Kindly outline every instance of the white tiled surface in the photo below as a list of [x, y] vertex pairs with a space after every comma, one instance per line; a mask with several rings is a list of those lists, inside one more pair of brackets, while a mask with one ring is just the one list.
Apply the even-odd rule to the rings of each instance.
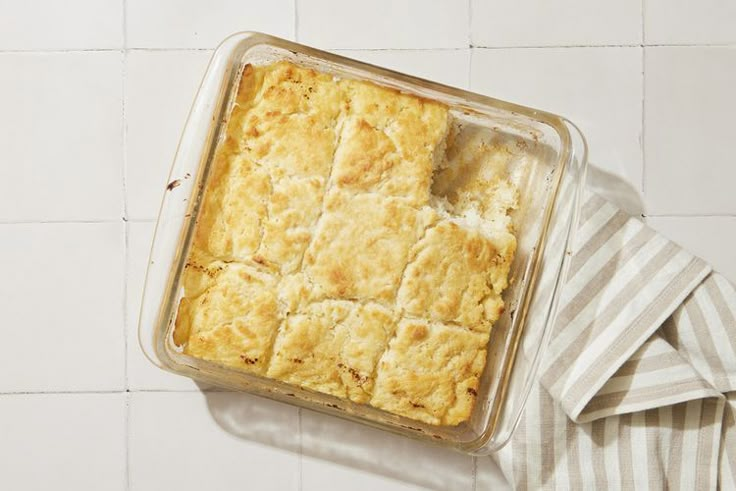
[[120, 391], [124, 389], [124, 345], [123, 326], [124, 250], [123, 222], [102, 223], [0, 224], [0, 242], [3, 251], [0, 257], [0, 297], [2, 317], [2, 340], [0, 349], [0, 392], [95, 391]]
[[122, 150], [122, 54], [114, 52], [14, 53], [0, 52], [0, 148], [2, 163], [0, 221], [92, 220], [111, 220], [120, 218], [123, 207], [121, 182]]
[[[257, 404], [263, 410], [250, 415], [261, 417], [250, 422], [264, 427], [270, 423], [272, 427], [263, 429], [265, 433], [280, 432], [298, 438], [298, 415], [296, 409], [235, 393], [219, 393], [204, 395], [200, 393], [141, 393], [132, 394], [130, 404], [128, 445], [130, 489], [155, 491], [168, 489], [207, 490], [249, 489], [281, 491], [298, 489], [300, 460], [297, 453], [264, 443], [235, 437], [223, 428], [215, 418], [208, 415], [210, 405], [224, 405], [235, 408], [252, 406]], [[226, 416], [240, 418], [246, 414]], [[267, 420], [263, 417], [268, 411]]]
[[185, 50], [147, 51], [134, 50], [127, 53], [125, 61], [126, 88], [125, 93], [126, 160], [125, 171], [127, 214], [132, 219], [155, 219], [161, 204], [162, 195], [161, 190], [165, 185], [183, 127], [193, 100], [213, 51]]
[[642, 191], [648, 223], [705, 258], [735, 282], [736, 204], [732, 114], [736, 109], [736, 8], [732, 1], [630, 0], [602, 3], [579, 0], [459, 1], [217, 0], [209, 3], [195, 0], [86, 0], [17, 2], [0, 0], [0, 241], [0, 335], [0, 489], [328, 489], [500, 489], [505, 481], [489, 458], [474, 459], [249, 396], [200, 390], [194, 383], [151, 367], [137, 347], [137, 312], [155, 214], [181, 129], [212, 48], [231, 31], [262, 30], [423, 77], [564, 114], [577, 123], [588, 137], [592, 162]]
[[123, 47], [123, 26], [122, 13], [123, 3], [119, 0], [66, 0], [62, 2], [46, 1], [28, 1], [0, 0], [0, 50], [54, 50], [110, 48], [119, 49]]
[[587, 139], [590, 149], [590, 161], [613, 172], [622, 167], [625, 180], [640, 184], [642, 172], [642, 155], [640, 141], [642, 130], [642, 82], [641, 77], [642, 47], [586, 47], [582, 48], [555, 48], [477, 49], [472, 52], [470, 89], [510, 101], [541, 108], [563, 115], [577, 124]]
[[483, 47], [554, 46], [590, 46], [632, 44], [639, 44], [642, 38], [641, 19], [641, 0], [622, 0], [606, 2], [583, 0], [514, 0], [513, 4], [506, 0], [471, 0], [471, 39], [474, 46]]
[[126, 6], [127, 48], [190, 48], [213, 49], [226, 37], [232, 33], [245, 30], [267, 32], [276, 36], [292, 38], [294, 33], [294, 0], [211, 0], [207, 1], [195, 0], [125, 0]]
[[126, 489], [126, 414], [127, 394], [0, 394], [0, 484], [4, 490], [82, 490], [121, 491]]
[[647, 164], [644, 183], [646, 191], [645, 198], [648, 211], [653, 214], [736, 214], [736, 193], [733, 188], [736, 181], [736, 163], [733, 138], [736, 112], [736, 46], [730, 47], [660, 47], [648, 49], [645, 55], [646, 78], [645, 83], [645, 157]]
[[185, 390], [197, 390], [197, 385], [190, 379], [160, 369], [154, 366], [144, 355], [138, 341], [138, 317], [140, 309], [146, 270], [148, 262], [155, 225], [153, 221], [131, 222], [126, 223], [127, 231], [126, 288], [125, 319], [127, 346], [127, 381], [128, 387], [131, 391], [148, 390], [162, 390], [167, 391]]
[[651, 44], [676, 44], [680, 45], [699, 44], [706, 45], [736, 43], [736, 2], [729, 0], [644, 0], [645, 40]]
[[469, 6], [466, 1], [446, 0], [377, 0], [369, 1], [317, 0], [296, 0], [297, 12], [297, 23], [296, 30], [298, 41], [321, 48], [366, 49], [404, 49], [417, 48], [426, 49], [469, 48]]

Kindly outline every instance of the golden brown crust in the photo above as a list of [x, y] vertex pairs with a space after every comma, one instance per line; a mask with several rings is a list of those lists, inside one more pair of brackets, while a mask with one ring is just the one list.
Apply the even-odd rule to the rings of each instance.
[[501, 252], [495, 248], [493, 242], [476, 230], [468, 230], [448, 220], [444, 220], [429, 229], [413, 249], [411, 260], [398, 293], [398, 305], [411, 315], [428, 317], [437, 321], [458, 323], [473, 329], [487, 332], [500, 315], [500, 295], [494, 291], [493, 281], [496, 270], [508, 271], [513, 253], [510, 247]]
[[406, 415], [433, 425], [456, 425], [467, 418], [476, 399], [480, 375], [484, 367], [488, 334], [476, 333], [460, 328], [419, 320], [405, 319], [399, 323], [396, 334], [380, 362], [371, 404], [382, 409], [399, 414]]
[[239, 130], [239, 148], [250, 159], [270, 169], [274, 177], [291, 176], [328, 178], [337, 139], [337, 119], [341, 109], [340, 104], [342, 97], [341, 91], [332, 81], [330, 76], [312, 70], [299, 68], [284, 61], [262, 68], [255, 68], [255, 73], [263, 72], [263, 81], [254, 101], [246, 101], [244, 105], [249, 108], [242, 118]]
[[[180, 302], [173, 338], [186, 354], [375, 407], [431, 424], [456, 425], [468, 419], [474, 403], [490, 328], [504, 306], [501, 298], [516, 243], [506, 216], [515, 203], [480, 204], [475, 201], [489, 197], [482, 186], [461, 176], [471, 160], [454, 145], [465, 138], [451, 131], [448, 164], [444, 155], [450, 115], [444, 105], [361, 81], [342, 80], [285, 62], [266, 66], [244, 68], [223, 143], [219, 146], [207, 183], [183, 280], [184, 296]], [[480, 214], [491, 232], [471, 223], [473, 212]], [[457, 216], [451, 217], [434, 202], [440, 196]]]
[[448, 113], [444, 107], [435, 103], [363, 82], [347, 82], [346, 90], [351, 98], [349, 115], [344, 122], [341, 137], [341, 144], [336, 153], [333, 166], [333, 180], [336, 186], [356, 192], [376, 192], [387, 196], [405, 198], [411, 205], [420, 206], [428, 204], [436, 149], [440, 146], [448, 127]]
[[216, 161], [197, 224], [194, 241], [194, 247], [212, 256], [219, 257], [246, 258], [257, 250], [261, 240], [263, 220], [266, 216], [267, 201], [271, 191], [270, 179], [267, 173], [252, 162], [238, 156], [222, 156]]
[[283, 273], [290, 273], [296, 271], [300, 264], [304, 253], [313, 236], [313, 229], [320, 215], [324, 192], [325, 182], [320, 176], [310, 178], [284, 178], [273, 183], [273, 190], [269, 198], [266, 216], [264, 220], [263, 235], [258, 254], [268, 261], [280, 265]]
[[[361, 194], [353, 196], [342, 192], [335, 192], [326, 198], [325, 211], [316, 231], [314, 240], [305, 254], [304, 269], [314, 282], [317, 298], [363, 299], [389, 302], [393, 300], [406, 264], [410, 247], [420, 237], [424, 230], [437, 216], [429, 207], [418, 210], [409, 206], [402, 200], [395, 198], [387, 198], [374, 194]], [[360, 254], [356, 254], [356, 248], [360, 248]]]
[[420, 205], [428, 202], [428, 187], [431, 177], [431, 167], [415, 165], [415, 163], [402, 157], [402, 153], [387, 134], [369, 124], [365, 119], [354, 117], [347, 120], [343, 127], [340, 146], [335, 156], [333, 175], [336, 186], [359, 193], [376, 192], [395, 197], [405, 197], [415, 204]]
[[267, 376], [340, 397], [347, 396], [337, 368], [340, 348], [345, 340], [335, 327], [350, 313], [351, 304], [344, 302], [329, 301], [322, 304], [310, 305], [305, 312], [296, 314], [286, 318], [275, 342], [272, 362], [268, 369]]
[[375, 381], [376, 369], [380, 358], [385, 351], [396, 327], [396, 313], [375, 304], [367, 303], [354, 307], [348, 316], [338, 328], [345, 332], [346, 340], [341, 349], [341, 358], [342, 362], [338, 364], [342, 381], [347, 390], [348, 397], [354, 401], [364, 403], [369, 401], [372, 395]]
[[329, 300], [309, 305], [303, 312], [287, 318], [275, 342], [273, 358], [267, 373], [269, 377], [300, 385], [311, 389], [360, 402], [367, 402], [370, 398], [374, 382], [374, 370], [393, 332], [394, 316], [391, 312], [375, 304], [356, 305], [351, 302]]
[[190, 274], [198, 277], [201, 289], [191, 296], [182, 299], [176, 322], [175, 334], [181, 330], [188, 338], [184, 348], [186, 354], [226, 365], [237, 369], [262, 374], [268, 365], [271, 346], [279, 325], [275, 278], [243, 263], [227, 263], [216, 261], [203, 268], [199, 265], [190, 267], [197, 269]]
[[443, 104], [378, 86], [368, 82], [348, 82], [347, 90], [351, 96], [351, 106], [353, 113], [359, 115], [372, 126], [379, 129], [388, 135], [400, 151], [403, 157], [409, 160], [420, 161], [428, 158], [432, 160], [437, 147], [448, 132], [448, 110]]

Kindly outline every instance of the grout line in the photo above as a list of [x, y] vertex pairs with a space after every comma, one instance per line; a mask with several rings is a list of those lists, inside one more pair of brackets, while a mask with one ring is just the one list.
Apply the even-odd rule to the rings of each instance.
[[467, 6], [468, 20], [467, 24], [468, 40], [468, 47], [471, 48], [473, 43], [472, 34], [472, 0], [467, 0]]
[[293, 0], [294, 14], [294, 22], [293, 31], [294, 41], [298, 43], [298, 0]]
[[535, 49], [564, 49], [587, 48], [628, 48], [641, 47], [643, 43], [627, 43], [623, 44], [604, 44], [596, 45], [574, 44], [546, 45], [529, 45], [507, 46], [495, 46], [471, 45], [472, 48], [492, 50], [512, 50]]
[[67, 53], [71, 54], [78, 53], [103, 52], [101, 53], [120, 52], [124, 51], [124, 48], [70, 48], [66, 49], [6, 49], [0, 50], [0, 55], [5, 54], [62, 54]]
[[130, 425], [131, 397], [130, 393], [126, 393], [125, 400], [124, 426], [125, 430], [125, 460], [124, 467], [125, 471], [124, 484], [124, 488], [128, 491], [131, 489], [130, 480]]
[[501, 50], [528, 49], [540, 49], [551, 48], [555, 49], [576, 48], [614, 48], [618, 47], [622, 48], [631, 47], [662, 48], [671, 48], [675, 47], [680, 48], [736, 48], [736, 44], [722, 44], [717, 43], [711, 44], [701, 43], [703, 44], [669, 43], [658, 43], [648, 44], [642, 43], [606, 44], [589, 45], [585, 44], [549, 45], [527, 45], [505, 46], [495, 46], [471, 45], [472, 48]]
[[472, 70], [474, 55], [474, 49], [470, 47], [469, 54], [468, 64], [467, 77], [467, 90], [471, 91], [472, 83]]
[[[331, 47], [321, 46], [320, 49], [327, 51], [345, 50], [356, 51], [451, 51], [464, 50], [470, 48], [497, 50], [540, 49], [595, 48], [618, 48], [634, 47], [657, 48], [736, 48], [736, 43], [726, 44], [720, 43], [706, 44], [666, 43], [648, 44], [644, 43], [587, 45], [588, 44], [554, 45], [528, 45], [506, 46], [489, 46], [477, 45], [472, 43], [468, 46], [440, 47], [406, 48], [399, 47], [383, 48], [343, 47]], [[48, 54], [66, 54], [100, 52], [131, 52], [135, 51], [148, 52], [178, 52], [199, 51], [210, 52], [214, 51], [215, 47], [194, 48], [190, 47], [128, 47], [124, 48], [83, 48], [61, 49], [44, 49], [36, 50], [32, 49], [0, 50], [0, 56], [7, 54], [27, 54], [31, 55]]]
[[479, 49], [498, 50], [512, 50], [535, 49], [565, 49], [588, 48], [626, 48], [643, 47], [642, 43], [626, 43], [624, 44], [603, 44], [597, 45], [575, 44], [545, 45], [529, 45], [507, 46], [494, 46], [472, 45], [471, 47]]
[[65, 391], [63, 390], [59, 391], [49, 390], [47, 391], [12, 391], [0, 392], [0, 397], [7, 396], [32, 395], [78, 395], [101, 394], [99, 395], [108, 394], [123, 394], [127, 392], [124, 390], [95, 390]]
[[121, 108], [122, 126], [122, 181], [123, 203], [123, 219], [127, 221], [128, 215], [127, 192], [127, 124], [126, 109], [127, 87], [127, 39], [126, 0], [122, 0], [123, 8], [123, 17], [122, 21], [123, 27], [123, 44], [122, 67], [122, 84], [121, 88], [122, 98]]
[[168, 52], [166, 51], [178, 52], [185, 51], [183, 52], [192, 51], [197, 52], [201, 51], [210, 52], [214, 51], [216, 47], [154, 47], [128, 47], [127, 51], [155, 52]]
[[641, 136], [640, 149], [642, 166], [640, 180], [641, 178], [641, 196], [646, 197], [647, 182], [646, 181], [646, 100], [646, 62], [647, 50], [642, 47], [641, 58], [641, 89], [642, 93], [641, 102]]
[[0, 220], [0, 226], [5, 225], [24, 225], [39, 224], [37, 225], [46, 224], [101, 224], [118, 223], [121, 221], [124, 223], [156, 223], [156, 218], [141, 218], [127, 219], [122, 217], [119, 219], [85, 220], [6, 220]]
[[121, 48], [81, 48], [59, 49], [34, 49], [0, 50], [0, 55], [7, 54], [27, 54], [31, 55], [46, 54], [64, 54], [87, 53], [94, 53], [98, 52], [102, 53], [140, 51], [161, 52], [172, 51], [170, 52], [191, 51], [214, 51], [215, 47], [209, 48], [175, 47], [134, 47], [132, 48], [125, 47]]
[[135, 223], [154, 223], [158, 220], [155, 218], [131, 218], [129, 216], [126, 222]]
[[646, 142], [646, 73], [645, 65], [646, 49], [643, 47], [646, 45], [645, 28], [645, 0], [640, 0], [640, 21], [642, 49], [641, 56], [641, 118], [640, 153], [642, 166], [640, 180], [642, 197], [646, 197], [646, 154], [645, 150]]
[[127, 35], [127, 0], [122, 0], [122, 27], [123, 45], [123, 49], [127, 51], [128, 45], [127, 47], [128, 42]]
[[125, 391], [129, 391], [129, 375], [128, 350], [129, 312], [127, 311], [128, 297], [128, 292], [130, 264], [130, 242], [129, 238], [130, 232], [130, 224], [126, 222], [124, 225], [124, 235], [123, 274], [123, 322], [124, 376]]
[[643, 216], [653, 218], [736, 218], [736, 213], [707, 213], [703, 214], [697, 213], [690, 214], [684, 213], [644, 213]]
[[158, 219], [154, 218], [129, 218], [125, 221], [131, 223], [156, 223]]
[[641, 0], [640, 4], [641, 22], [641, 34], [642, 34], [641, 38], [642, 44], [646, 45], [646, 41], [645, 18], [645, 13], [646, 11], [645, 6], [646, 0]]
[[[126, 110], [127, 88], [127, 46], [128, 42], [127, 35], [127, 0], [122, 0], [122, 8], [123, 49], [122, 62], [122, 109], [121, 113], [122, 121], [122, 187], [124, 232], [123, 257], [123, 290], [122, 294], [123, 322], [122, 330], [123, 344], [124, 386], [127, 393], [129, 389], [128, 344], [128, 318], [129, 314], [127, 310], [130, 254], [129, 242], [130, 227], [128, 223], [127, 178], [128, 155], [127, 150], [127, 119]], [[126, 489], [129, 489], [128, 464], [128, 446], [126, 441]], [[126, 439], [128, 434], [127, 413], [126, 414]], [[126, 396], [126, 404], [130, 397]]]
[[101, 224], [118, 223], [121, 221], [126, 222], [127, 220], [121, 217], [120, 219], [85, 220], [0, 220], [0, 226], [5, 225], [16, 225], [47, 224]]

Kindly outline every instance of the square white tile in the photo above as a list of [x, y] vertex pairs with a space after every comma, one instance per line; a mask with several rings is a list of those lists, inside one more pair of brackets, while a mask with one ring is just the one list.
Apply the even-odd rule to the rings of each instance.
[[335, 50], [338, 54], [376, 65], [448, 85], [466, 89], [469, 88], [470, 49], [452, 49], [448, 50]]
[[473, 49], [471, 61], [471, 89], [491, 96], [559, 114], [568, 118], [579, 127], [587, 140], [589, 148], [589, 160], [605, 170], [619, 175], [638, 189], [641, 185], [642, 165], [641, 133], [642, 121], [642, 97], [641, 48], [532, 48], [528, 49]]
[[25, 224], [0, 225], [0, 240], [3, 250], [0, 260], [3, 279], [0, 283], [0, 309], [3, 319], [3, 341], [0, 345], [0, 373], [9, 374], [0, 378], [0, 392], [122, 390], [124, 385], [123, 286], [123, 223]]
[[422, 48], [469, 48], [469, 10], [467, 1], [437, 0], [430, 2], [419, 0], [375, 0], [371, 2], [346, 2], [338, 0], [297, 0], [297, 41], [323, 49], [399, 49]]
[[[339, 490], [364, 491], [371, 491], [375, 490], [392, 491], [428, 490], [428, 488], [348, 466], [344, 466], [330, 461], [304, 456], [302, 463], [302, 491], [311, 491]], [[470, 490], [469, 486], [466, 490]]]
[[125, 424], [125, 394], [19, 394], [15, 395], [0, 395], [0, 477], [3, 489], [12, 490], [80, 490], [121, 491], [125, 489], [126, 475]]
[[643, 3], [645, 43], [650, 44], [726, 44], [736, 42], [736, 3], [731, 0], [645, 0]]
[[423, 443], [368, 427], [303, 409], [301, 419], [303, 461], [302, 465], [303, 489], [307, 490], [352, 488], [346, 484], [360, 480], [361, 489], [409, 489], [422, 488], [466, 491], [472, 489], [473, 469], [473, 458], [448, 449]]
[[613, 2], [593, 2], [586, 0], [518, 0], [511, 2], [500, 0], [471, 0], [471, 39], [474, 46], [485, 47], [538, 46], [581, 46], [633, 44], [640, 44], [642, 36], [641, 0], [621, 0]]
[[191, 379], [174, 374], [154, 366], [144, 355], [138, 340], [138, 323], [146, 271], [155, 227], [155, 222], [128, 222], [127, 226], [126, 307], [127, 365], [127, 381], [129, 390], [195, 390], [199, 388]]
[[54, 0], [38, 0], [31, 2], [2, 2], [3, 15], [0, 15], [0, 50], [57, 50], [80, 49], [107, 49], [122, 48], [123, 40], [123, 2], [119, 0], [66, 0], [62, 2]]
[[[292, 450], [279, 447], [277, 442], [285, 438], [291, 446], [298, 443], [298, 425], [297, 410], [291, 407], [239, 393], [165, 393], [144, 392], [132, 394], [129, 422], [130, 491], [174, 489], [188, 490], [211, 489], [297, 490], [299, 458]], [[232, 426], [241, 427], [247, 434], [236, 433]]]
[[91, 220], [119, 219], [122, 215], [122, 63], [120, 52], [76, 52], [72, 53], [0, 53], [0, 126], [0, 159], [3, 163], [0, 181], [0, 221]]
[[208, 51], [130, 51], [126, 59], [126, 89], [125, 104], [126, 126], [126, 183], [128, 216], [133, 219], [153, 219], [157, 216], [177, 146], [188, 114], [212, 53]]
[[733, 115], [736, 111], [736, 99], [733, 94], [736, 86], [736, 47], [725, 48], [703, 47], [660, 47], [645, 49], [645, 78], [645, 201], [647, 214], [736, 214], [736, 194], [733, 189], [736, 178], [733, 145]]
[[647, 217], [647, 223], [662, 234], [681, 245], [690, 252], [704, 259], [712, 265], [714, 269], [724, 275], [727, 279], [736, 284], [736, 256], [733, 251], [736, 247], [736, 217], [727, 217]]
[[257, 31], [287, 38], [293, 38], [294, 24], [294, 0], [271, 0], [267, 2], [252, 0], [213, 0], [205, 2], [197, 0], [126, 0], [126, 8], [127, 48], [214, 48], [229, 35], [243, 31]]

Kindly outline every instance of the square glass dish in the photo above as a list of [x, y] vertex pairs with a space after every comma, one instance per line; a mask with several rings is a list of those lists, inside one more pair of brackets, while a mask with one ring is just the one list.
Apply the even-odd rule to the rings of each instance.
[[[161, 368], [214, 385], [236, 389], [326, 413], [478, 455], [496, 451], [508, 441], [519, 420], [554, 321], [559, 292], [564, 281], [586, 165], [586, 146], [581, 133], [565, 118], [384, 69], [259, 33], [238, 33], [226, 39], [215, 51], [195, 100], [182, 135], [164, 194], [147, 273], [139, 324], [139, 342], [148, 359]], [[454, 121], [491, 144], [504, 149], [502, 168], [520, 191], [520, 205], [512, 214], [518, 245], [510, 273], [511, 283], [503, 294], [506, 309], [491, 331], [486, 361], [471, 418], [456, 426], [435, 426], [393, 414], [376, 408], [227, 367], [186, 355], [174, 342], [173, 335], [178, 306], [183, 294], [182, 277], [216, 150], [222, 142], [242, 71], [247, 64], [261, 65], [284, 60], [344, 79], [362, 80], [446, 104]]]

